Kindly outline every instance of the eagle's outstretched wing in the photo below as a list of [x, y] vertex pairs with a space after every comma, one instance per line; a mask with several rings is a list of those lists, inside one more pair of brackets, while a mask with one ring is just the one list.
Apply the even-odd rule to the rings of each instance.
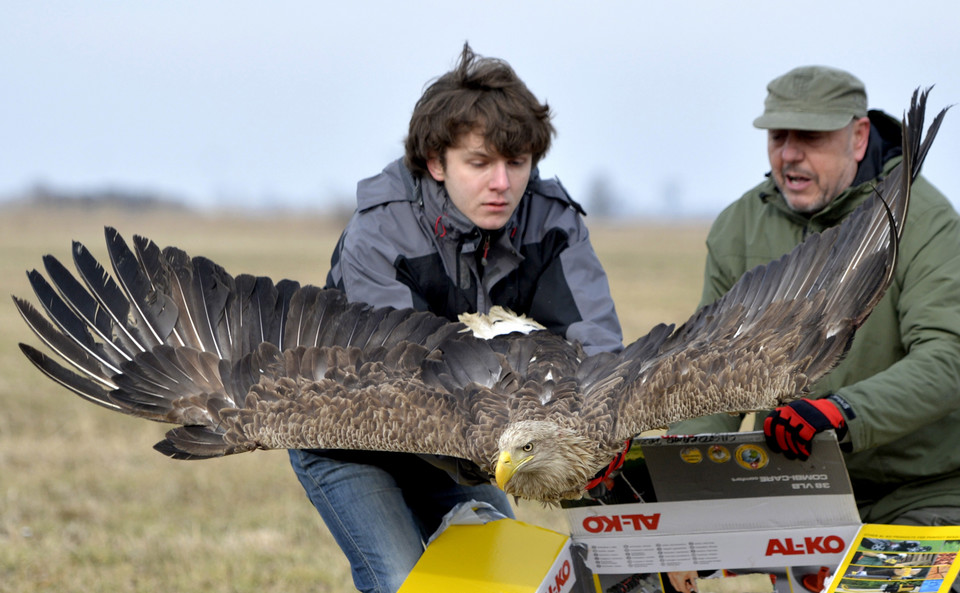
[[490, 473], [496, 458], [496, 428], [507, 421], [506, 397], [518, 388], [506, 357], [519, 362], [525, 350], [501, 345], [502, 352], [464, 332], [466, 327], [428, 313], [349, 303], [340, 292], [245, 275], [233, 277], [211, 261], [170, 248], [161, 251], [152, 241], [136, 236], [132, 251], [114, 229], [106, 228], [107, 247], [117, 280], [112, 279], [82, 244], [74, 243], [74, 259], [82, 284], [53, 256], [43, 258], [52, 285], [36, 270], [27, 275], [51, 323], [27, 301], [13, 297], [20, 314], [47, 346], [73, 367], [69, 370], [32, 346], [21, 344], [22, 351], [45, 375], [88, 400], [113, 410], [153, 420], [178, 424], [157, 447], [163, 453], [180, 459], [207, 458], [262, 448], [330, 448], [402, 451], [447, 455], [472, 460]]
[[[903, 230], [912, 182], [917, 177], [947, 109], [942, 110], [933, 120], [925, 137], [921, 142], [927, 92], [916, 91], [903, 124], [903, 160], [876, 188], [873, 194], [840, 225], [811, 236], [782, 258], [748, 271], [722, 298], [700, 310], [670, 336], [661, 327], [655, 350], [649, 357], [637, 357], [628, 349], [620, 366], [623, 382], [592, 399], [610, 411], [617, 424], [612, 433], [621, 439], [684, 419], [722, 412], [768, 409], [803, 395], [812, 383], [834, 368], [849, 348], [854, 335], [885, 292], [892, 279], [899, 237]], [[606, 368], [600, 373], [615, 374]]]

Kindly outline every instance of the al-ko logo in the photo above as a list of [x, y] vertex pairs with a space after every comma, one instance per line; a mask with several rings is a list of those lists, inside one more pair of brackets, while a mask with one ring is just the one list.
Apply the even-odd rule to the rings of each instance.
[[656, 513], [651, 515], [635, 514], [629, 514], [606, 516], [601, 515], [595, 516], [590, 516], [583, 519], [582, 525], [585, 530], [590, 533], [614, 532], [652, 530], [657, 530], [660, 518], [660, 513]]
[[558, 571], [553, 576], [553, 582], [549, 584], [547, 589], [548, 593], [560, 593], [571, 577], [572, 571], [570, 560], [564, 560]]
[[806, 537], [801, 540], [799, 538], [769, 539], [765, 556], [782, 555], [799, 555], [820, 553], [829, 554], [841, 553], [846, 547], [844, 540], [836, 534], [824, 537]]

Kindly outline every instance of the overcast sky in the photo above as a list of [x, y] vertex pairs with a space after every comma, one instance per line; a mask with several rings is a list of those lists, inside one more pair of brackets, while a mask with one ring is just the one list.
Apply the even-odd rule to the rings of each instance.
[[[761, 111], [767, 81], [800, 64], [828, 64], [849, 70], [866, 82], [871, 107], [901, 116], [915, 87], [933, 85], [932, 108], [960, 102], [960, 5], [955, 0], [846, 2], [694, 1], [652, 2], [514, 1], [456, 2], [176, 0], [127, 2], [0, 1], [0, 196], [16, 195], [37, 184], [73, 191], [115, 188], [167, 194], [199, 206], [236, 205], [351, 206], [356, 182], [379, 171], [400, 154], [410, 112], [426, 83], [452, 67], [465, 39], [481, 54], [507, 59], [537, 96], [551, 105], [558, 134], [540, 172], [558, 176], [574, 197], [584, 202], [597, 179], [605, 180], [627, 215], [713, 214], [757, 182], [767, 170], [765, 135], [750, 124]], [[928, 178], [960, 206], [960, 109], [950, 113], [924, 169]]]

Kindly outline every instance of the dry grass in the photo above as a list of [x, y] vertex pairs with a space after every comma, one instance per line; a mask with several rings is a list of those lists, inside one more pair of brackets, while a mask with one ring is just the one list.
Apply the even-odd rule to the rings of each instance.
[[[333, 592], [353, 590], [348, 566], [294, 477], [284, 452], [262, 452], [227, 459], [193, 463], [168, 460], [151, 449], [166, 428], [121, 416], [82, 401], [45, 379], [21, 356], [16, 342], [37, 343], [8, 299], [0, 308], [0, 574], [0, 592], [87, 591]], [[302, 216], [255, 220], [227, 217], [115, 211], [50, 211], [0, 210], [0, 294], [33, 297], [23, 271], [42, 267], [41, 256], [49, 252], [69, 262], [70, 240], [80, 240], [101, 258], [105, 223], [118, 228], [128, 239], [135, 232], [213, 259], [235, 274], [245, 272], [295, 278], [304, 283], [322, 283], [340, 223]], [[611, 277], [611, 284], [628, 341], [640, 336], [656, 322], [680, 322], [692, 312], [699, 295], [705, 226], [613, 228], [591, 220], [594, 244]], [[563, 531], [565, 524], [559, 513], [523, 504], [517, 513], [524, 520]]]

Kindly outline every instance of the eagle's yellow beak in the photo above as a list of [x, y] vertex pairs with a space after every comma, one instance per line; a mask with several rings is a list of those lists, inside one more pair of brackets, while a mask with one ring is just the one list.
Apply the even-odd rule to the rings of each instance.
[[495, 476], [497, 485], [501, 490], [505, 490], [505, 486], [510, 480], [521, 465], [522, 465], [534, 457], [528, 455], [515, 464], [509, 452], [503, 451], [500, 455], [495, 470]]
[[509, 452], [503, 451], [500, 455], [495, 470], [495, 476], [498, 487], [502, 490], [504, 490], [506, 485], [515, 473], [516, 469], [513, 463], [512, 458]]

